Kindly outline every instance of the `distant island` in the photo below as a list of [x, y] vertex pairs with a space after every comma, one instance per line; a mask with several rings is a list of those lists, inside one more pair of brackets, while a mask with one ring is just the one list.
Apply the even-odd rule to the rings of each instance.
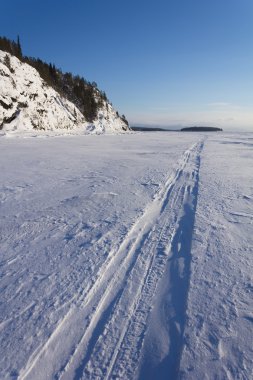
[[220, 128], [212, 127], [204, 127], [192, 126], [194, 127], [190, 127], [182, 128], [181, 131], [186, 132], [203, 132], [203, 131], [207, 132], [211, 132], [224, 131]]

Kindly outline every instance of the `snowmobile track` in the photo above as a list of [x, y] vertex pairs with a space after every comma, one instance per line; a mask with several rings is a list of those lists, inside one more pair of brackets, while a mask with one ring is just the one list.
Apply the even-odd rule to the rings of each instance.
[[[117, 251], [110, 252], [104, 264], [95, 276], [90, 284], [73, 298], [73, 303], [69, 311], [46, 342], [36, 351], [21, 373], [19, 379], [39, 379], [39, 373], [45, 373], [44, 363], [52, 363], [46, 370], [48, 378], [61, 379], [124, 379], [129, 378], [134, 379], [137, 373], [149, 317], [157, 287], [170, 261], [173, 263], [173, 252], [181, 253], [174, 249], [179, 240], [178, 236], [184, 234], [185, 218], [190, 215], [191, 230], [193, 229], [194, 215], [196, 207], [200, 156], [205, 141], [201, 140], [185, 152], [179, 162], [177, 167], [138, 220], [134, 224]], [[185, 292], [183, 302], [186, 306], [188, 275], [189, 277], [190, 251], [187, 256], [182, 255], [184, 271], [179, 268], [175, 271], [184, 281]], [[78, 334], [72, 332], [71, 326], [76, 325], [80, 326]], [[68, 333], [68, 347], [61, 344]], [[177, 311], [177, 305], [173, 303], [173, 293], [171, 297], [172, 307]], [[182, 335], [183, 327], [181, 322], [180, 332]], [[171, 272], [171, 282], [175, 275]], [[177, 338], [174, 333], [172, 340]]]

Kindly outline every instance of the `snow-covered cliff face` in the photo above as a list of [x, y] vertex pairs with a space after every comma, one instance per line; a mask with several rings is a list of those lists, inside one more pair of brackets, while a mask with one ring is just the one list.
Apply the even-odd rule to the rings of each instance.
[[63, 97], [52, 88], [48, 86], [40, 76], [36, 69], [22, 62], [17, 58], [5, 52], [0, 51], [0, 135], [32, 135], [57, 134], [108, 133], [116, 133], [128, 130], [128, 126], [118, 115], [111, 105], [105, 102], [98, 113], [97, 119], [90, 123], [86, 121], [83, 115], [74, 104]]

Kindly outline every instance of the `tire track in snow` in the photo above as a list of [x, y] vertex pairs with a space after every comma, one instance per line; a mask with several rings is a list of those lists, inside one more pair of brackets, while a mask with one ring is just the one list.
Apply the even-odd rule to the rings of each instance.
[[[116, 365], [118, 360], [122, 360], [125, 350], [123, 344], [126, 339], [130, 339], [129, 329], [131, 325], [140, 326], [140, 331], [145, 330], [145, 323], [151, 307], [152, 295], [155, 291], [156, 284], [169, 258], [171, 241], [174, 235], [179, 211], [184, 201], [185, 190], [190, 176], [196, 169], [196, 163], [204, 142], [199, 142], [184, 153], [176, 169], [143, 214], [133, 226], [117, 251], [110, 253], [105, 263], [89, 285], [75, 297], [73, 305], [44, 345], [38, 348], [21, 373], [19, 379], [40, 379], [40, 372], [49, 378], [60, 379], [79, 378], [85, 370], [85, 379], [97, 377], [108, 378], [114, 371], [119, 372]], [[141, 341], [135, 339], [130, 346], [133, 352], [128, 357], [131, 363], [130, 357], [140, 353]], [[79, 330], [71, 327], [76, 325], [80, 326]], [[140, 346], [137, 352], [135, 345]], [[96, 374], [99, 368], [100, 374]]]

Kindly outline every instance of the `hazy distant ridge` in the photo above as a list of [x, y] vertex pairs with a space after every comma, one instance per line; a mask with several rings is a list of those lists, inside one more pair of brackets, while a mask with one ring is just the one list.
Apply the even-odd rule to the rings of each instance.
[[198, 127], [199, 126], [193, 126], [195, 127], [190, 127], [182, 128], [181, 131], [185, 132], [189, 131], [190, 132], [199, 132], [203, 131], [208, 132], [223, 131], [222, 130], [221, 128], [213, 127], [206, 127], [202, 126]]

